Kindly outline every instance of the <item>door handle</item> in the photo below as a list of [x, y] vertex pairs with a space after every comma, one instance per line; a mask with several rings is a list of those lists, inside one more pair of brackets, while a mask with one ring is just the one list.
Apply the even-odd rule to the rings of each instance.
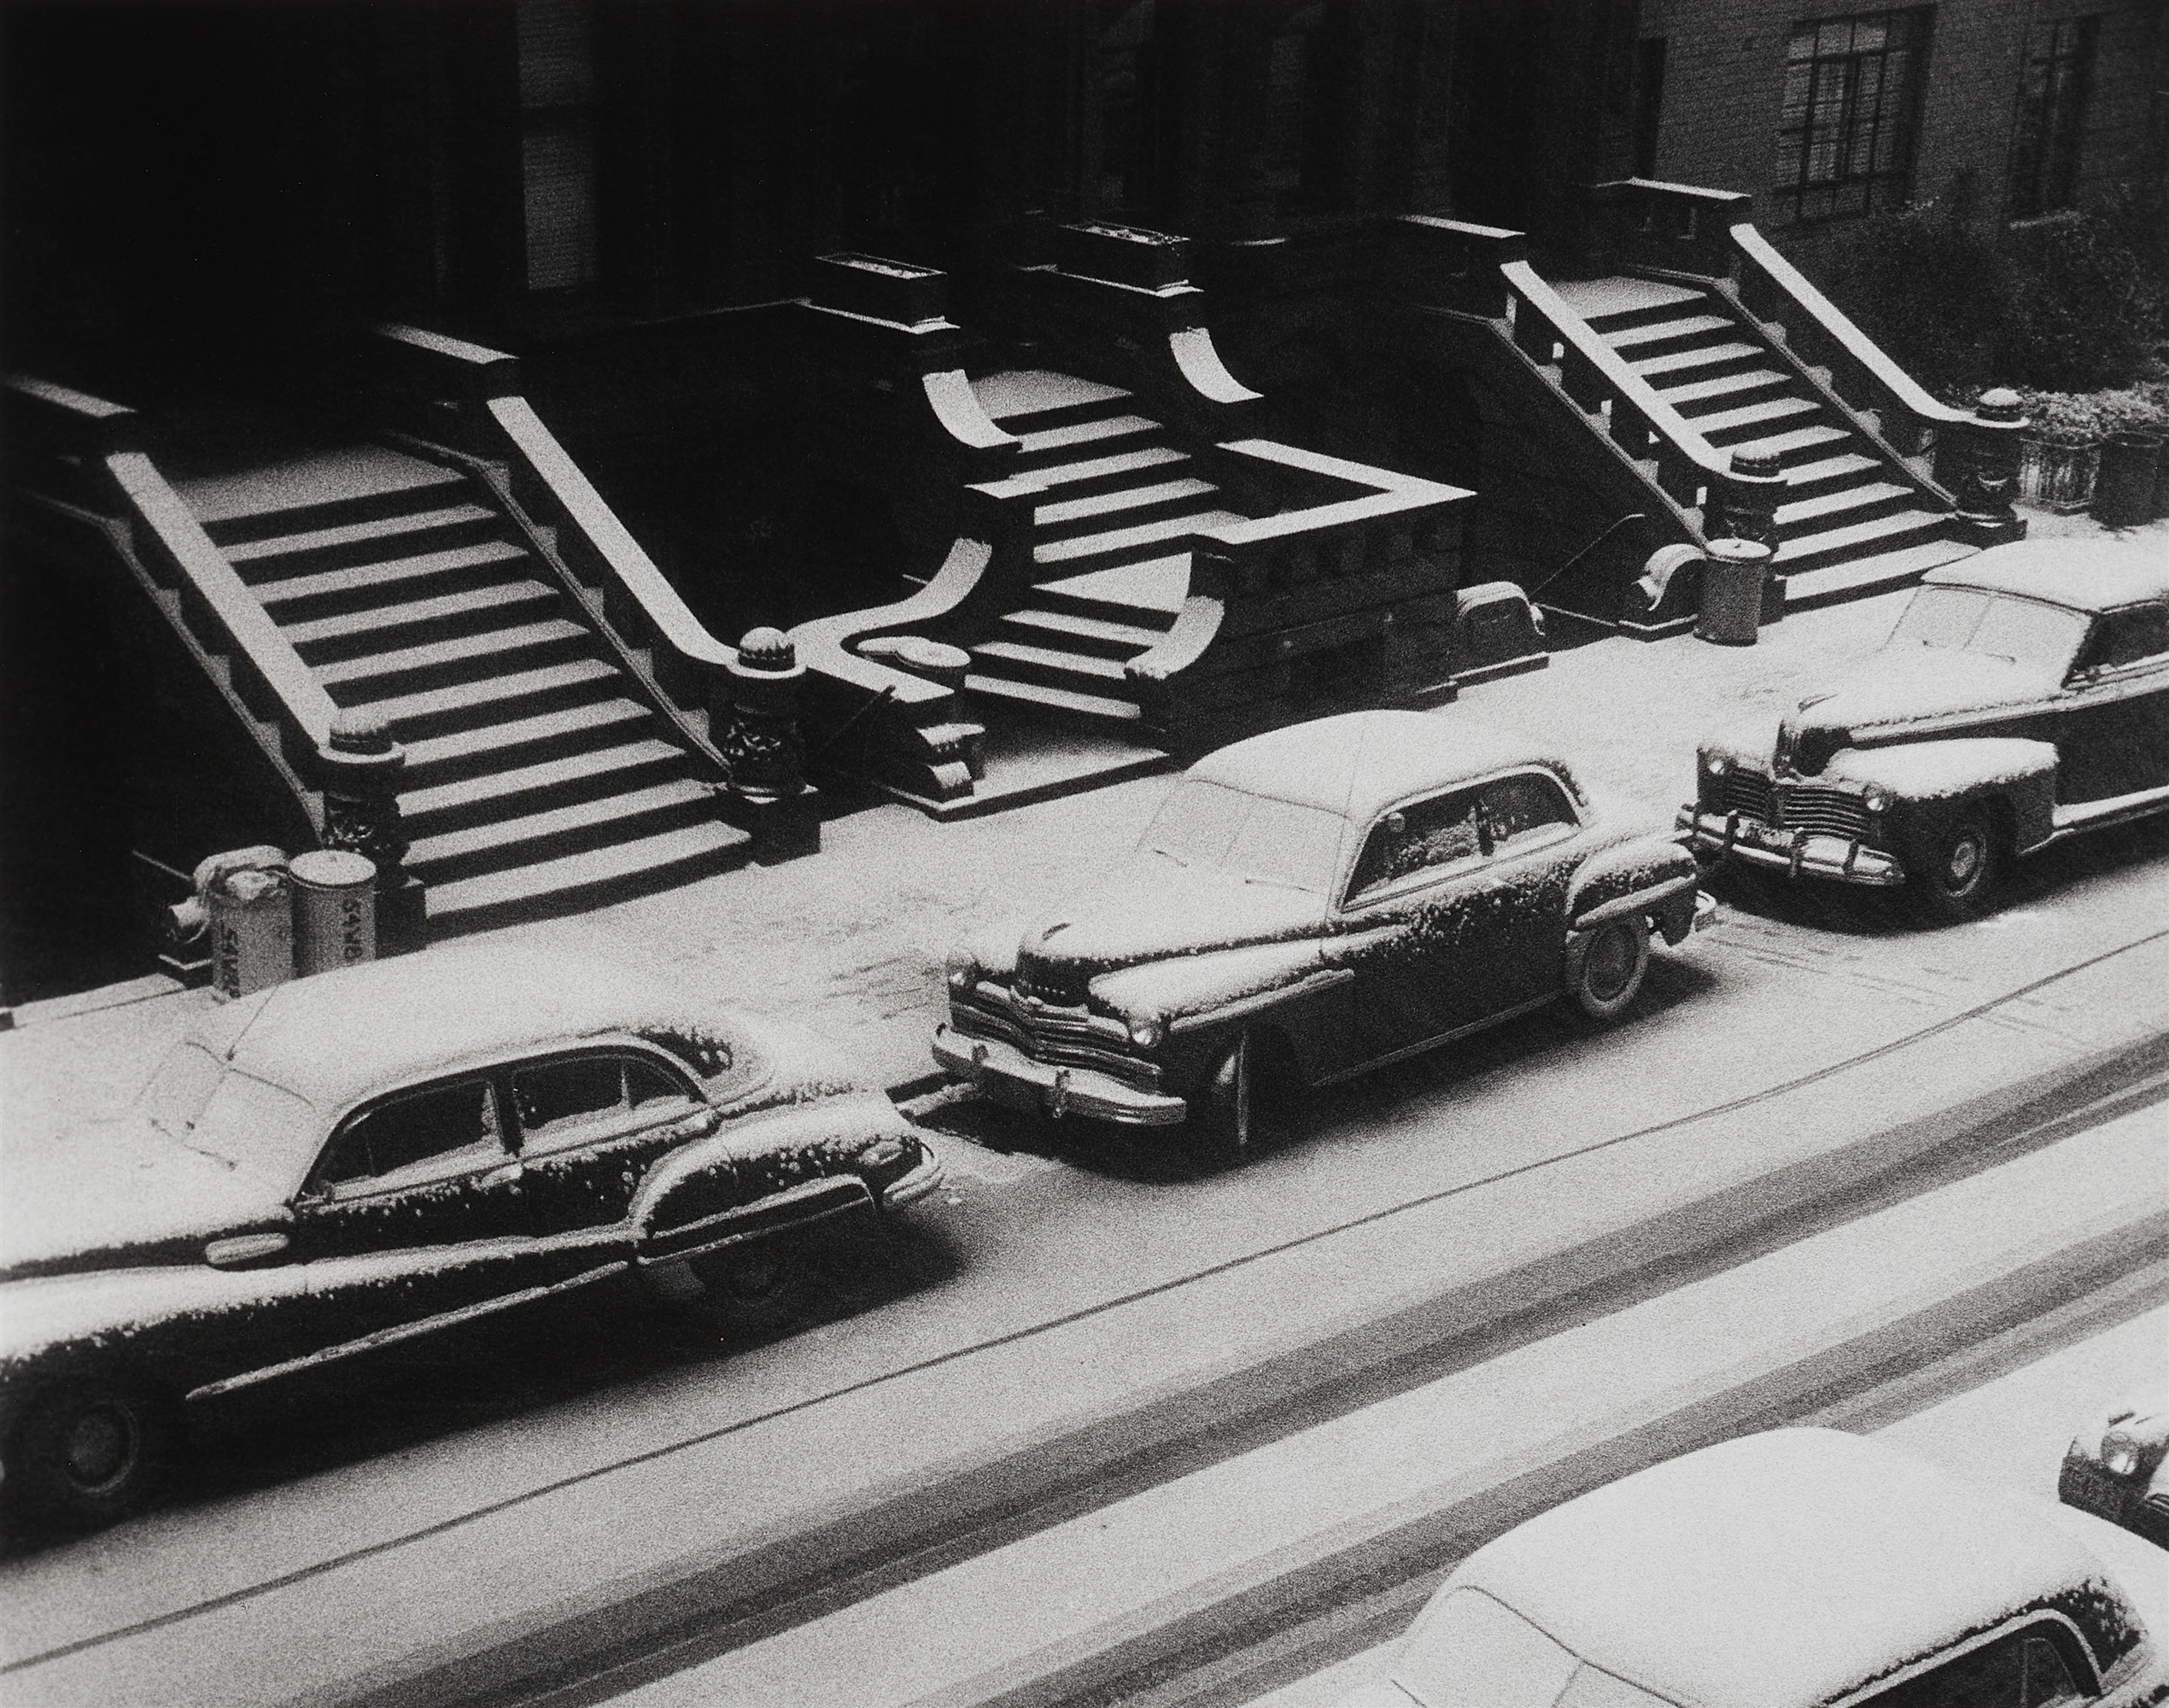
[[477, 1178], [477, 1184], [486, 1189], [506, 1185], [517, 1187], [523, 1178], [523, 1164], [516, 1159], [486, 1172]]

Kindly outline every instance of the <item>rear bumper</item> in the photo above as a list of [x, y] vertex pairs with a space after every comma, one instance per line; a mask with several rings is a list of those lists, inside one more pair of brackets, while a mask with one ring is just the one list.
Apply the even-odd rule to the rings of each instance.
[[998, 1102], [1054, 1115], [1074, 1114], [1127, 1125], [1159, 1126], [1178, 1124], [1188, 1116], [1188, 1105], [1183, 1098], [1133, 1087], [1108, 1074], [1083, 1068], [1054, 1067], [1034, 1060], [1002, 1040], [967, 1037], [944, 1023], [938, 1027], [932, 1043], [932, 1056], [944, 1071], [973, 1084]]
[[925, 1199], [940, 1186], [944, 1178], [944, 1169], [931, 1149], [925, 1148], [922, 1141], [923, 1160], [919, 1166], [886, 1189], [880, 1197], [881, 1207], [886, 1212], [900, 1209]]
[[1698, 851], [1785, 872], [1794, 877], [1807, 875], [1868, 886], [1896, 887], [1905, 882], [1903, 869], [1896, 857], [1857, 841], [1833, 835], [1787, 830], [1733, 815], [1708, 814], [1687, 806], [1679, 812], [1675, 824], [1681, 840]]

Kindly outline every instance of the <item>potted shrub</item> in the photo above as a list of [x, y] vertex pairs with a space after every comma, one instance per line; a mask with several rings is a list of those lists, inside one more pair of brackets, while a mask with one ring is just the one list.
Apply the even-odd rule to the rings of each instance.
[[2019, 496], [2021, 502], [2060, 514], [2085, 511], [2092, 499], [2106, 423], [2101, 401], [2092, 395], [2030, 392], [2024, 401], [2032, 425], [2022, 437]]

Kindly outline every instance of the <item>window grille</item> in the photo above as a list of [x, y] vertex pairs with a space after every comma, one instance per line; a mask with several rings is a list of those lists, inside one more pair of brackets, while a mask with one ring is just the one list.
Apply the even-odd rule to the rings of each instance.
[[2084, 112], [2091, 76], [2099, 20], [2096, 15], [2060, 20], [2030, 30], [2021, 86], [2011, 179], [2010, 209], [2013, 218], [2027, 217], [2073, 206]]
[[1795, 25], [1788, 38], [1774, 205], [1780, 223], [1856, 217], [1896, 206], [1906, 200], [1920, 85], [1924, 67], [1929, 13], [1926, 9], [1811, 20]]

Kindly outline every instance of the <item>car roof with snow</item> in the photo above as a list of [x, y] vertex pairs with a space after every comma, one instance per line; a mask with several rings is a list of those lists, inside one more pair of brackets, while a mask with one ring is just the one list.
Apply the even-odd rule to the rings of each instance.
[[2020, 594], [2092, 613], [2143, 602], [2169, 599], [2169, 559], [2146, 559], [2127, 544], [2105, 540], [2044, 539], [2014, 542], [1931, 570], [1923, 578], [1923, 585], [1957, 587]]
[[190, 1038], [251, 1074], [279, 1084], [329, 1110], [382, 1087], [465, 1059], [616, 1032], [685, 1040], [717, 1034], [728, 1018], [721, 1003], [694, 1000], [655, 974], [595, 953], [512, 945], [467, 945], [401, 956], [287, 982], [219, 1008], [192, 1030]]
[[2094, 1553], [2045, 1517], [1877, 1442], [1829, 1430], [1787, 1430], [1738, 1438], [1647, 1469], [1555, 1507], [1490, 1542], [1463, 1563], [1448, 1582], [1487, 1592], [1587, 1662], [1689, 1708], [1813, 1708], [1838, 1700], [1967, 1636], [2049, 1605], [2074, 1616], [2089, 1606], [2122, 1630], [2137, 1623]]
[[1406, 711], [1375, 710], [1340, 715], [1286, 727], [1236, 743], [1198, 761], [1188, 775], [1255, 795], [1318, 808], [1362, 823], [1411, 795], [1511, 766], [1537, 764], [1558, 772], [1579, 798], [1581, 793], [1565, 763], [1547, 752], [1456, 712], [1445, 717]]

